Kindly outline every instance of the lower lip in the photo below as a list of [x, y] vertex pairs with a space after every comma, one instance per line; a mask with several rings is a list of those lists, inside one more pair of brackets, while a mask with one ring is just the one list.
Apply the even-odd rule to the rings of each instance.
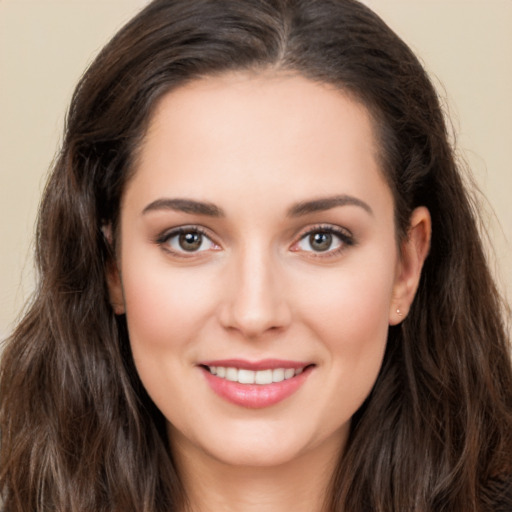
[[201, 368], [209, 385], [216, 394], [231, 403], [243, 407], [255, 409], [268, 407], [276, 404], [284, 400], [296, 392], [305, 382], [311, 372], [312, 367], [308, 367], [303, 372], [296, 376], [280, 382], [265, 385], [253, 384], [242, 384], [218, 377], [212, 374], [205, 368]]

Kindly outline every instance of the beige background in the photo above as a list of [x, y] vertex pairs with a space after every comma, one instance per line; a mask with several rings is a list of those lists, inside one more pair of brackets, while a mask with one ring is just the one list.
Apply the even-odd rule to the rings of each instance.
[[[146, 2], [139, 0], [0, 0], [0, 339], [8, 333], [33, 286], [32, 240], [35, 217], [47, 170], [60, 140], [66, 107], [77, 79], [100, 48], [119, 27]], [[512, 0], [367, 0], [369, 4], [403, 37], [420, 56], [436, 82], [453, 121], [460, 155], [469, 162], [480, 188], [489, 199], [483, 221], [491, 231], [496, 253], [496, 269], [499, 281], [512, 299], [512, 104]]]

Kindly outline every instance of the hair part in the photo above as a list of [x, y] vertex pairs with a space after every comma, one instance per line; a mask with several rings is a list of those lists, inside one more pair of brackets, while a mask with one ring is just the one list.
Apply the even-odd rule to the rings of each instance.
[[166, 512], [180, 509], [186, 500], [166, 441], [165, 420], [144, 391], [132, 361], [125, 319], [113, 315], [104, 274], [113, 254], [102, 232], [103, 225], [117, 226], [121, 198], [156, 104], [166, 93], [197, 79], [234, 71], [258, 71], [270, 69], [293, 73], [337, 87], [365, 105], [372, 116], [381, 150], [383, 172], [394, 195], [398, 239], [405, 238], [412, 209], [426, 205], [432, 217], [433, 233], [431, 249], [411, 311], [401, 326], [391, 327], [383, 366], [373, 391], [353, 419], [349, 442], [332, 482], [329, 510], [349, 512], [393, 510], [471, 512], [496, 510], [496, 501], [512, 480], [512, 373], [500, 299], [487, 267], [472, 206], [453, 157], [437, 95], [420, 63], [408, 48], [371, 10], [353, 0], [154, 0], [106, 45], [78, 84], [67, 117], [64, 143], [42, 197], [36, 238], [36, 262], [40, 279], [31, 307], [7, 343], [1, 365], [0, 397], [1, 459], [0, 481], [5, 511], [14, 512], [33, 510]]

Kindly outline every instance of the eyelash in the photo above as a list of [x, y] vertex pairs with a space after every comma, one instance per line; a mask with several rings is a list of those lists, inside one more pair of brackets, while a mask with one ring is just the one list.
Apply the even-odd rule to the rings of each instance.
[[[301, 234], [297, 241], [292, 244], [291, 249], [294, 253], [302, 250], [297, 248], [300, 243], [315, 234], [325, 234], [332, 235], [339, 240], [340, 246], [333, 249], [328, 249], [324, 251], [318, 251], [312, 250], [303, 252], [311, 253], [309, 257], [320, 258], [326, 258], [338, 256], [342, 252], [349, 247], [355, 245], [355, 241], [352, 235], [348, 230], [330, 225], [319, 225], [311, 228]], [[169, 241], [174, 238], [184, 234], [198, 234], [205, 238], [201, 241], [201, 246], [205, 239], [218, 248], [218, 245], [207, 231], [201, 227], [196, 225], [190, 225], [188, 226], [183, 226], [166, 231], [157, 237], [156, 243], [166, 251], [176, 256], [185, 258], [192, 257], [204, 251], [196, 251], [176, 250], [170, 247]]]
[[[181, 235], [188, 234], [199, 234], [212, 244], [217, 246], [216, 242], [212, 238], [210, 234], [204, 229], [199, 226], [193, 225], [183, 226], [166, 231], [157, 237], [156, 243], [166, 251], [176, 256], [185, 258], [192, 257], [204, 251], [196, 251], [176, 250], [170, 247], [169, 242], [172, 239]], [[202, 243], [204, 243], [203, 239]]]
[[298, 241], [293, 244], [292, 250], [297, 252], [301, 249], [294, 249], [298, 244], [314, 234], [327, 234], [332, 235], [338, 239], [340, 243], [339, 247], [322, 251], [304, 251], [311, 253], [310, 257], [319, 258], [325, 258], [336, 257], [349, 247], [354, 246], [356, 243], [352, 234], [347, 230], [331, 225], [319, 225], [313, 227], [302, 233]]

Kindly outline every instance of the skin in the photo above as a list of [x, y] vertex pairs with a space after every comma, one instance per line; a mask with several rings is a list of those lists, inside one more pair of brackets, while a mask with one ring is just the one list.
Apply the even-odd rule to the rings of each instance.
[[[167, 94], [158, 104], [141, 148], [136, 168], [122, 199], [116, 269], [109, 273], [110, 298], [117, 314], [126, 313], [134, 360], [143, 384], [168, 421], [169, 438], [192, 510], [321, 511], [329, 479], [345, 444], [352, 416], [368, 395], [378, 375], [386, 343], [388, 326], [403, 321], [414, 296], [430, 239], [430, 217], [425, 207], [413, 211], [408, 239], [398, 245], [395, 232], [392, 195], [382, 175], [371, 119], [364, 107], [332, 87], [291, 75], [240, 73], [202, 79]], [[198, 364], [202, 361], [236, 358], [254, 361], [270, 358], [307, 362], [314, 365], [303, 385], [291, 396], [270, 407], [251, 409], [230, 403], [211, 391]], [[173, 229], [181, 227], [206, 232], [198, 251], [185, 251]], [[181, 202], [168, 203], [169, 198], [207, 203], [212, 211], [199, 211]], [[319, 250], [308, 235], [333, 236], [327, 250]], [[310, 202], [333, 197], [346, 199], [326, 204], [314, 212]]]

